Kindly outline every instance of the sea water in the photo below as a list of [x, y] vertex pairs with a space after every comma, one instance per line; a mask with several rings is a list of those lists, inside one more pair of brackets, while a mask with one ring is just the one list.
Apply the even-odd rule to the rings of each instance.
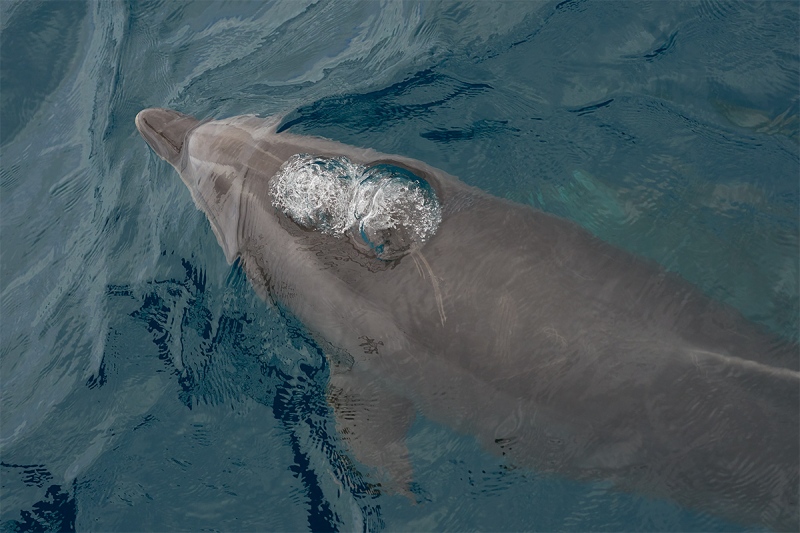
[[582, 483], [518, 468], [482, 451], [474, 440], [418, 416], [408, 435], [416, 500], [379, 492], [375, 475], [350, 459], [325, 400], [327, 362], [300, 322], [255, 296], [239, 266], [227, 264], [208, 223], [173, 170], [151, 152], [134, 128], [135, 113], [149, 106], [171, 107], [199, 118], [285, 113], [281, 129], [421, 159], [487, 191], [574, 220], [601, 238], [660, 263], [774, 332], [797, 341], [800, 310], [798, 291], [798, 126], [798, 4], [793, 1], [600, 2], [575, 0], [540, 2], [337, 2], [1, 1], [0, 330], [0, 451], [2, 455], [0, 521], [4, 530], [377, 530], [396, 531], [529, 530], [738, 530], [746, 527], [663, 501], [615, 491], [609, 482]]

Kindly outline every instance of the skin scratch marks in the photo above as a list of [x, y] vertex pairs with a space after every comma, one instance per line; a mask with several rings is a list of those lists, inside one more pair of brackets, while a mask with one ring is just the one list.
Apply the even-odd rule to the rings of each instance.
[[492, 352], [494, 359], [506, 359], [510, 355], [512, 334], [517, 320], [517, 310], [513, 300], [508, 293], [503, 293], [499, 299], [496, 313], [497, 321], [494, 328], [496, 333]]
[[567, 347], [568, 343], [564, 336], [561, 335], [555, 328], [551, 326], [546, 326], [548, 327], [541, 328], [540, 332], [545, 334], [549, 339], [558, 344], [562, 347]]
[[357, 339], [365, 341], [359, 344], [364, 350], [364, 354], [375, 354], [380, 355], [378, 347], [385, 344], [381, 341], [370, 338], [366, 336], [361, 336]]

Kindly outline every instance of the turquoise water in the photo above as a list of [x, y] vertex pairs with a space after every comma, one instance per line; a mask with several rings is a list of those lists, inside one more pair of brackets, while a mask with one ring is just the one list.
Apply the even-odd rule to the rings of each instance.
[[606, 483], [581, 483], [514, 468], [482, 451], [473, 439], [419, 418], [408, 437], [418, 502], [374, 491], [375, 478], [349, 459], [324, 399], [328, 365], [300, 323], [256, 298], [238, 266], [228, 266], [211, 230], [171, 168], [156, 159], [134, 128], [134, 115], [144, 107], [164, 106], [202, 117], [288, 113], [281, 128], [421, 159], [489, 192], [575, 220], [603, 239], [657, 261], [786, 338], [798, 340], [800, 231], [798, 3], [794, 2], [348, 2], [35, 2], [2, 0], [1, 68], [0, 277], [2, 501], [0, 519], [5, 530], [677, 530], [737, 530], [746, 528], [664, 502], [616, 492]]

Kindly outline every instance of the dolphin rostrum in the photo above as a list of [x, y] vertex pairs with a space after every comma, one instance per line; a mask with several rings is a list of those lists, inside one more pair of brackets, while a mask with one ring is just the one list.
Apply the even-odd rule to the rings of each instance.
[[328, 395], [341, 433], [354, 457], [387, 477], [396, 491], [405, 492], [412, 477], [404, 436], [416, 413], [475, 437], [490, 452], [504, 455], [511, 464], [581, 479], [606, 479], [618, 489], [660, 497], [744, 523], [789, 530], [798, 530], [800, 376], [797, 345], [748, 322], [736, 310], [708, 298], [682, 278], [600, 240], [569, 221], [489, 195], [419, 161], [322, 139], [277, 131], [281, 118], [246, 116], [204, 122], [172, 110], [152, 108], [138, 113], [135, 125], [156, 154], [176, 168], [199, 209], [205, 213], [229, 263], [237, 259], [260, 296], [288, 308], [311, 331], [332, 364]]

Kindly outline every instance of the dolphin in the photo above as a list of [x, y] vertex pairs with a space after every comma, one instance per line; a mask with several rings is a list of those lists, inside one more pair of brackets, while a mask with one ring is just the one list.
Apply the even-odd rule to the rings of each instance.
[[[570, 221], [487, 194], [418, 160], [277, 130], [283, 117], [242, 116], [205, 122], [173, 110], [151, 108], [137, 114], [135, 125], [154, 152], [177, 170], [199, 209], [205, 213], [229, 264], [238, 259], [258, 295], [289, 310], [307, 327], [326, 354], [332, 370], [327, 394], [340, 432], [354, 458], [376, 471], [390, 489], [407, 493], [413, 474], [404, 435], [417, 414], [474, 437], [487, 451], [504, 457], [510, 465], [582, 480], [607, 480], [616, 489], [671, 501], [743, 523], [782, 530], [799, 529], [800, 376], [797, 344], [766, 331], [663, 268], [600, 240]], [[404, 221], [366, 228], [352, 199], [372, 177], [381, 175], [405, 176], [399, 187], [420, 201], [388, 204]], [[292, 192], [316, 219], [312, 221], [286, 207], [287, 188], [307, 178], [311, 168], [333, 168], [350, 179], [328, 181], [325, 195], [303, 187]], [[415, 230], [416, 218], [430, 215], [427, 233]], [[357, 230], [332, 231], [337, 220]]]

